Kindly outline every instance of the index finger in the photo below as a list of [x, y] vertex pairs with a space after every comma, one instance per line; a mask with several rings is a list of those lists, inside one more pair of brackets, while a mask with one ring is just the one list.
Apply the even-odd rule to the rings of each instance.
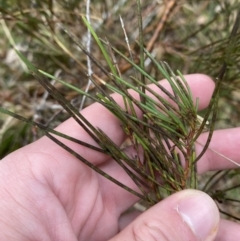
[[[98, 103], [96, 103], [85, 109], [81, 112], [84, 117], [94, 126], [101, 129], [116, 145], [120, 145], [125, 140], [126, 136], [121, 126], [121, 121], [102, 105]], [[198, 74], [185, 75], [186, 81], [187, 81], [192, 92], [193, 99], [199, 98], [199, 109], [203, 109], [207, 107], [211, 98], [214, 88], [214, 83], [211, 78], [205, 75]], [[57, 130], [75, 138], [82, 140], [93, 145], [97, 145], [94, 141], [73, 119], [69, 119], [58, 127]], [[100, 164], [105, 161], [107, 157], [103, 154], [89, 149], [74, 143], [67, 141], [69, 146], [73, 149], [89, 160], [95, 164]], [[123, 97], [118, 94], [113, 94], [112, 96], [117, 103], [124, 109]], [[153, 85], [149, 85], [155, 92], [164, 97], [167, 101], [171, 101], [157, 86], [152, 84]], [[164, 80], [160, 82], [162, 86], [172, 93], [171, 88], [167, 80]], [[138, 118], [142, 118], [142, 114], [140, 110], [136, 107], [136, 113]], [[135, 91], [130, 93], [137, 99], [139, 96]]]
[[[240, 162], [240, 154], [239, 150], [240, 138], [240, 128], [232, 128], [230, 129], [218, 130], [214, 131], [209, 147], [202, 157], [198, 162], [198, 171], [200, 174], [208, 171], [225, 170], [223, 169], [239, 168]], [[199, 138], [196, 144], [196, 151], [198, 154], [202, 151], [203, 147], [206, 142], [209, 133], [203, 133]]]

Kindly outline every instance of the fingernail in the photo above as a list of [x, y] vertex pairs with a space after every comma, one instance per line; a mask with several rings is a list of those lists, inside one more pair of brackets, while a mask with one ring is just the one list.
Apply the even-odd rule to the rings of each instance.
[[213, 200], [206, 194], [202, 192], [198, 191], [190, 191], [190, 189], [188, 194], [180, 200], [179, 204], [176, 209], [183, 221], [187, 224], [194, 234], [198, 240], [204, 241], [213, 240], [213, 238], [216, 234], [218, 229], [219, 219], [219, 212], [217, 207]]

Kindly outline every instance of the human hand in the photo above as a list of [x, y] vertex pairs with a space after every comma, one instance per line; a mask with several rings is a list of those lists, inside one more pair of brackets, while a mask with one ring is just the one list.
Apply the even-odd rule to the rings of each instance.
[[[196, 190], [187, 190], [179, 192], [165, 199], [137, 217], [138, 213], [122, 214], [136, 202], [137, 198], [98, 174], [46, 137], [39, 140], [5, 157], [0, 163], [0, 240], [20, 240], [67, 241], [82, 240], [86, 241], [119, 240], [141, 240], [145, 241], [156, 240], [165, 241], [169, 240], [180, 241], [215, 240], [219, 241], [228, 240], [240, 240], [239, 225], [230, 221], [220, 220], [217, 208], [213, 201], [208, 195]], [[118, 119], [102, 106], [96, 103], [81, 112], [94, 126], [101, 128], [118, 146], [124, 141], [125, 136]], [[131, 188], [136, 189], [132, 181], [118, 164], [105, 155], [94, 151], [66, 140], [61, 140], [92, 163]], [[240, 129], [216, 131], [211, 144], [212, 148], [235, 160], [240, 160], [238, 149], [240, 139], [238, 133]], [[199, 97], [201, 109], [207, 107], [214, 87], [213, 82], [206, 76], [197, 74], [185, 76], [192, 90], [194, 98]], [[199, 162], [198, 169], [201, 173], [211, 170], [231, 168], [232, 164], [208, 150]], [[86, 133], [73, 119], [69, 119], [58, 127], [57, 130], [94, 145], [93, 141]], [[114, 99], [121, 105], [123, 99], [118, 95], [114, 95]], [[207, 136], [203, 134], [198, 141], [203, 143]], [[197, 146], [197, 152], [200, 153], [202, 146]], [[161, 84], [170, 89], [166, 81]], [[139, 119], [142, 113], [138, 112]], [[226, 142], [231, 144], [225, 146]]]

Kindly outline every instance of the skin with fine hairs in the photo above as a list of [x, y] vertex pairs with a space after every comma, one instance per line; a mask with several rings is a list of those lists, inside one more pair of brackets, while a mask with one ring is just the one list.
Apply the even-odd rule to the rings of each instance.
[[[64, 241], [68, 240], [99, 241], [112, 240], [140, 241], [152, 240], [171, 241], [201, 240], [208, 241], [235, 241], [240, 240], [239, 224], [221, 219], [217, 208], [213, 200], [205, 193], [195, 190], [186, 190], [176, 193], [141, 214], [137, 212], [125, 214], [123, 213], [136, 202], [138, 198], [96, 173], [73, 156], [45, 136], [37, 141], [12, 153], [0, 161], [0, 240], [16, 241]], [[118, 119], [100, 104], [96, 103], [84, 109], [82, 113], [92, 124], [105, 132], [119, 147], [126, 137]], [[107, 173], [131, 188], [137, 190], [136, 186], [118, 164], [106, 155], [61, 138], [63, 142], [92, 163]], [[215, 131], [210, 147], [228, 157], [240, 163], [240, 128]], [[185, 75], [185, 77], [192, 91], [193, 99], [200, 98], [199, 109], [203, 109], [207, 107], [214, 89], [214, 82], [207, 76], [200, 74]], [[198, 162], [198, 170], [200, 174], [212, 170], [221, 170], [235, 167], [236, 166], [209, 149]], [[72, 119], [69, 119], [56, 128], [59, 131], [91, 144], [96, 145], [89, 135]], [[113, 98], [122, 106], [124, 106], [121, 95], [113, 94]], [[199, 137], [198, 142], [205, 143], [207, 136], [206, 132]], [[170, 90], [169, 84], [164, 79], [160, 84]], [[159, 89], [152, 85], [151, 88], [163, 96]], [[197, 153], [201, 152], [202, 146], [197, 144]], [[134, 155], [134, 149], [130, 148], [127, 152]], [[140, 110], [136, 109], [138, 117], [142, 117]], [[133, 96], [138, 96], [135, 92], [130, 91]]]

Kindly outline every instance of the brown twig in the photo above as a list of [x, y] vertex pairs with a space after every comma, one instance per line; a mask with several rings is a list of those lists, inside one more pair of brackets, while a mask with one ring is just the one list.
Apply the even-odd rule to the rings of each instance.
[[176, 5], [177, 1], [175, 0], [171, 0], [166, 4], [166, 8], [165, 9], [162, 17], [159, 23], [158, 24], [156, 29], [152, 37], [148, 43], [147, 48], [147, 49], [150, 53], [152, 49], [154, 44], [156, 41], [167, 20], [168, 18], [168, 17], [173, 10]]

